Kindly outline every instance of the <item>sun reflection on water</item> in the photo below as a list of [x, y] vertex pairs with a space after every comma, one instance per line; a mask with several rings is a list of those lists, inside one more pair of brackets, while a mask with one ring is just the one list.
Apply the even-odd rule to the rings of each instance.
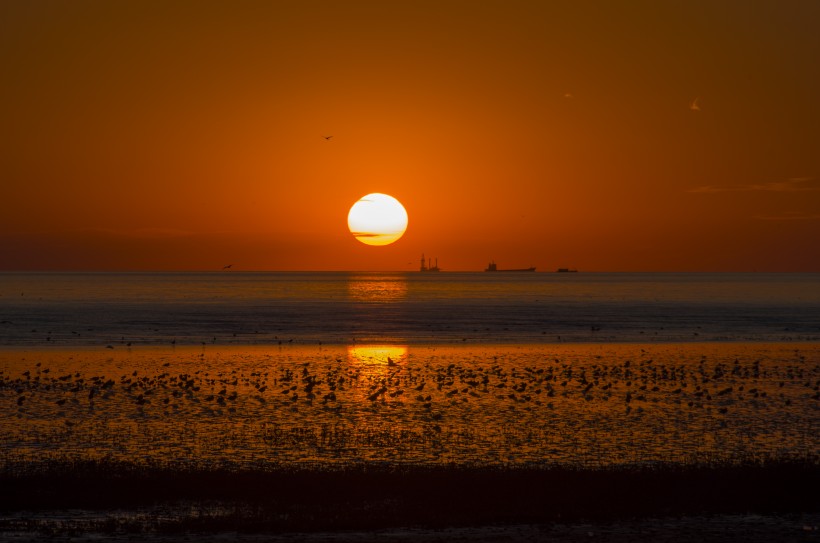
[[395, 363], [402, 361], [408, 356], [408, 347], [404, 345], [348, 345], [348, 356], [349, 360], [362, 364], [366, 364], [389, 365], [391, 360]]
[[348, 295], [351, 300], [358, 302], [381, 303], [403, 301], [407, 296], [407, 282], [404, 276], [396, 275], [375, 274], [371, 275], [364, 274], [362, 275], [355, 275], [350, 278], [347, 284], [348, 288]]
[[349, 345], [347, 349], [348, 353], [348, 359], [353, 365], [376, 368], [385, 368], [404, 363], [408, 355], [408, 347], [401, 345]]

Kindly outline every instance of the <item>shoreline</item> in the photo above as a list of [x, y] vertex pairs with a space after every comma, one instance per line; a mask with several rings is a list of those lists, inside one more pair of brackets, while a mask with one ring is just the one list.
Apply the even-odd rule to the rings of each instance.
[[462, 341], [438, 342], [413, 340], [332, 342], [333, 343], [299, 341], [275, 343], [271, 342], [247, 343], [208, 343], [204, 345], [195, 343], [140, 343], [127, 346], [116, 343], [91, 343], [58, 345], [53, 343], [30, 345], [10, 344], [0, 345], [0, 353], [9, 352], [80, 352], [84, 353], [115, 352], [149, 353], [154, 352], [185, 354], [219, 349], [224, 351], [261, 350], [277, 349], [283, 351], [296, 352], [300, 351], [311, 352], [326, 349], [345, 349], [353, 347], [375, 348], [393, 346], [422, 349], [433, 349], [437, 348], [459, 350], [522, 348], [533, 349], [556, 349], [602, 347], [610, 346], [639, 347], [688, 347], [692, 346], [711, 347], [720, 346], [767, 345], [775, 347], [785, 347], [795, 345], [820, 346], [820, 337], [802, 340], [738, 339], [681, 341], [677, 340], [639, 341], [628, 340], [618, 341], [576, 341], [544, 342]]

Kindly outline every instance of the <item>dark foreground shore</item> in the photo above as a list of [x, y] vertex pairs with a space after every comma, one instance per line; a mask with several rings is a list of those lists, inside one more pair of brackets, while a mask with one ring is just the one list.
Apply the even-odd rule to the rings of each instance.
[[573, 541], [820, 541], [820, 466], [817, 411], [820, 349], [816, 344], [750, 344], [562, 345], [458, 347], [380, 346], [150, 350], [0, 350], [0, 466], [0, 541], [306, 541], [310, 542]]
[[487, 543], [534, 543], [538, 542], [561, 543], [594, 542], [625, 543], [782, 543], [807, 543], [820, 541], [820, 514], [759, 515], [755, 514], [675, 517], [659, 517], [610, 522], [588, 522], [510, 525], [489, 525], [442, 528], [407, 527], [374, 530], [317, 532], [293, 532], [270, 534], [249, 533], [233, 531], [214, 533], [159, 534], [155, 533], [110, 533], [104, 534], [78, 531], [58, 533], [7, 532], [0, 534], [3, 538], [20, 543], [31, 543], [45, 540], [76, 543], [109, 542], [136, 542], [171, 543], [195, 541], [199, 543], [222, 543], [228, 541], [248, 543], [275, 543], [296, 541], [307, 543], [442, 543], [456, 542]]
[[7, 468], [0, 476], [0, 538], [24, 541], [48, 536], [76, 540], [92, 539], [173, 541], [180, 540], [213, 541], [238, 538], [250, 541], [276, 541], [294, 538], [309, 541], [574, 541], [596, 537], [600, 541], [816, 541], [820, 533], [814, 528], [820, 521], [820, 465], [812, 459], [747, 461], [732, 464], [624, 466], [608, 469], [582, 469], [554, 467], [477, 468], [438, 466], [357, 466], [329, 469], [306, 468], [253, 471], [226, 468], [190, 471], [107, 462], [51, 463], [19, 469]]

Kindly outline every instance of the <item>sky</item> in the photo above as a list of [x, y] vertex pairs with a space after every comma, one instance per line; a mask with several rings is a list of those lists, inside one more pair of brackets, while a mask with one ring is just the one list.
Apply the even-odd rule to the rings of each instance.
[[[820, 2], [815, 0], [629, 1], [345, 1], [7, 0], [0, 3], [0, 270], [219, 270], [230, 263], [233, 270], [416, 270], [422, 253], [437, 259], [443, 271], [480, 271], [493, 259], [501, 267], [574, 268], [584, 271], [820, 271]], [[347, 212], [360, 197], [374, 191], [393, 195], [406, 207], [410, 223], [402, 239], [385, 247], [364, 246], [347, 231]]]

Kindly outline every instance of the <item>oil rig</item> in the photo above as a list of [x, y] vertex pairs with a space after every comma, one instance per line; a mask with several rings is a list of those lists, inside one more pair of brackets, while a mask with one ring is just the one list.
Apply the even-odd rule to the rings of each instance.
[[422, 254], [420, 262], [420, 272], [439, 272], [440, 268], [438, 267], [437, 258], [435, 260], [435, 264], [433, 264], [433, 259], [429, 259], [425, 260], [424, 254]]

